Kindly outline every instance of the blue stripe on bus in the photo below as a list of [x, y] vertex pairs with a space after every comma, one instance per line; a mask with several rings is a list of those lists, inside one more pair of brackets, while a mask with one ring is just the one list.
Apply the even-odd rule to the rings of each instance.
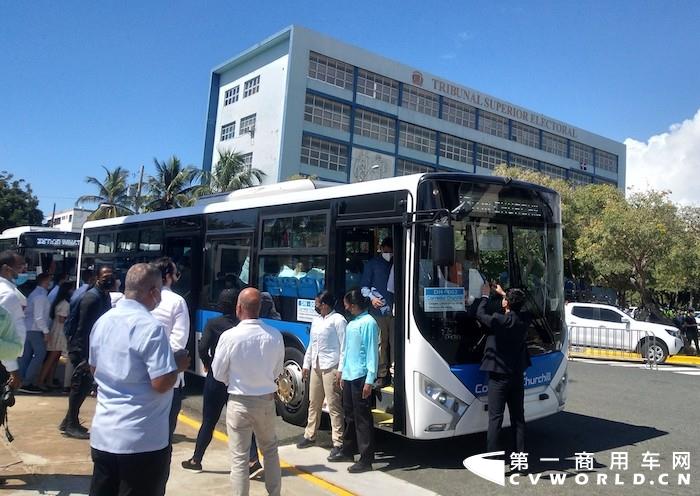
[[[560, 352], [552, 352], [531, 357], [532, 365], [526, 370], [525, 389], [549, 385], [565, 356]], [[480, 364], [471, 364], [467, 365], [454, 365], [450, 369], [468, 389], [476, 396], [484, 396], [487, 392], [488, 378], [488, 373], [479, 370]]]
[[[292, 322], [270, 319], [262, 319], [263, 321], [279, 330], [281, 333], [290, 335], [299, 339], [300, 343], [306, 348], [309, 342], [309, 338], [310, 324], [306, 323]], [[210, 319], [218, 317], [223, 313], [215, 311], [201, 309], [196, 312], [196, 333], [202, 333], [207, 321]]]

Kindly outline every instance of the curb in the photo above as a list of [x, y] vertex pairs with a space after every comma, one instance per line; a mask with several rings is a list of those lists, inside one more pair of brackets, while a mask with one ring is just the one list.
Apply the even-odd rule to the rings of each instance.
[[[638, 353], [624, 352], [609, 352], [597, 349], [586, 348], [580, 351], [569, 351], [569, 357], [601, 359], [623, 361], [630, 361], [644, 363], [644, 361]], [[677, 355], [666, 358], [665, 365], [695, 366], [700, 367], [700, 357], [696, 356]]]

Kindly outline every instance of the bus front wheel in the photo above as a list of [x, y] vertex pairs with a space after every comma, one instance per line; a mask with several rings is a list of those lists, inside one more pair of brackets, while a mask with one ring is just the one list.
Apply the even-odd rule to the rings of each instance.
[[302, 370], [304, 355], [298, 348], [288, 345], [285, 349], [284, 369], [278, 383], [277, 402], [278, 406], [278, 410], [284, 420], [294, 425], [305, 426], [307, 421], [309, 398], [307, 381], [303, 380], [302, 374]]

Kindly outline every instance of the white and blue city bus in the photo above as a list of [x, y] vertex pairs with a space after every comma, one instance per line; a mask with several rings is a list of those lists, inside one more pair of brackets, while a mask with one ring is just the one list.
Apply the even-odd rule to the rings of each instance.
[[[560, 202], [558, 194], [546, 188], [504, 178], [457, 173], [427, 173], [337, 186], [302, 180], [257, 187], [204, 199], [192, 207], [91, 222], [84, 224], [80, 265], [88, 268], [108, 263], [122, 274], [134, 263], [168, 255], [176, 261], [182, 276], [175, 289], [187, 299], [192, 313], [193, 330], [189, 345], [193, 354], [207, 319], [217, 315], [216, 304], [220, 290], [251, 285], [271, 294], [282, 320], [269, 321], [283, 333], [286, 349], [285, 370], [277, 400], [282, 416], [291, 423], [305, 424], [308, 404], [308, 388], [302, 380], [301, 367], [314, 311], [313, 297], [322, 289], [331, 290], [337, 297], [342, 312], [342, 295], [359, 284], [365, 262], [376, 255], [381, 238], [390, 236], [394, 239], [395, 306], [393, 386], [385, 388], [375, 411], [376, 426], [416, 439], [434, 439], [484, 431], [487, 425], [486, 398], [488, 381], [479, 368], [484, 346], [484, 331], [474, 319], [473, 306], [484, 280], [499, 281], [503, 287], [521, 286], [528, 296], [527, 308], [534, 316], [527, 341], [533, 364], [524, 378], [526, 387], [525, 410], [528, 421], [562, 411], [566, 394], [566, 374]], [[198, 359], [193, 372], [203, 374]]]

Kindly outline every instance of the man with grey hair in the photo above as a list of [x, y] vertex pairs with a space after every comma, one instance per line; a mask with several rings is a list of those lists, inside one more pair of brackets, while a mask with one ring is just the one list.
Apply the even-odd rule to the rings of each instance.
[[160, 304], [162, 281], [160, 270], [150, 264], [140, 263], [131, 267], [126, 276], [124, 298], [96, 322], [90, 337], [89, 363], [98, 386], [97, 404], [90, 437], [94, 467], [90, 491], [91, 496], [114, 494], [145, 494], [157, 496], [164, 496], [170, 468], [169, 416], [173, 392], [179, 373], [188, 368], [190, 360], [186, 352], [175, 355], [171, 350], [165, 328], [149, 313]]
[[233, 330], [222, 333], [212, 365], [212, 371], [215, 379], [227, 385], [229, 396], [226, 421], [232, 458], [231, 479], [234, 495], [248, 496], [249, 492], [249, 451], [253, 432], [264, 458], [265, 483], [268, 495], [279, 496], [281, 492], [281, 472], [278, 453], [278, 443], [275, 432], [275, 420], [276, 414], [274, 396], [277, 389], [277, 380], [283, 371], [284, 343], [280, 332], [260, 320], [261, 296], [256, 288], [245, 288], [239, 295], [235, 312], [240, 322]]

